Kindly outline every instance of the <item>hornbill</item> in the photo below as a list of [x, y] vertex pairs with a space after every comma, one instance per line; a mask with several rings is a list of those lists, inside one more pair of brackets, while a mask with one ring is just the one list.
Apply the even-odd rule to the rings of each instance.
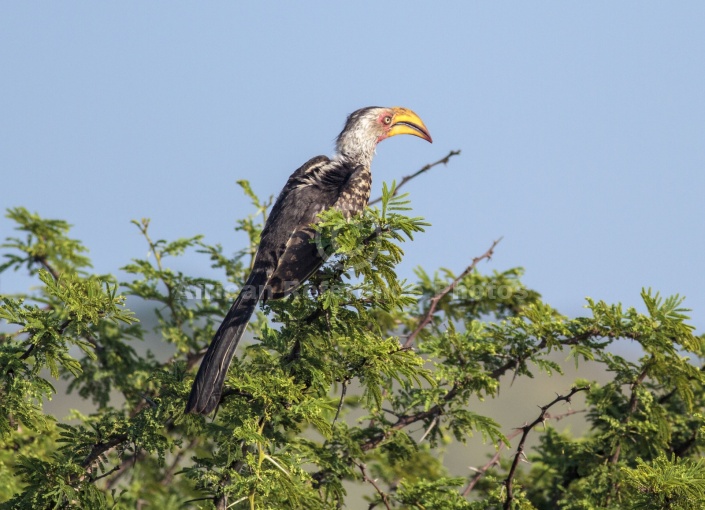
[[203, 359], [195, 379], [185, 411], [209, 415], [219, 404], [227, 371], [238, 343], [258, 302], [287, 296], [307, 280], [325, 260], [326, 256], [314, 242], [316, 233], [312, 227], [321, 212], [330, 208], [338, 208], [348, 218], [361, 212], [367, 204], [370, 195], [371, 177], [370, 165], [378, 143], [387, 138], [401, 134], [415, 135], [432, 143], [432, 138], [420, 118], [411, 110], [399, 107], [368, 107], [352, 112], [336, 141], [336, 151], [333, 157], [319, 156], [312, 158], [291, 175], [276, 201], [262, 231], [259, 247], [247, 280], [216, 333]]

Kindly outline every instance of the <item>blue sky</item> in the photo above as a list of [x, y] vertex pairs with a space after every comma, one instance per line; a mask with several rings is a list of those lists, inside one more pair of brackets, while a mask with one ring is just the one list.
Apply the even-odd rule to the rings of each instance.
[[[405, 248], [407, 256], [399, 272], [411, 278], [413, 267], [448, 267], [459, 272], [498, 237], [505, 237], [483, 272], [525, 266], [525, 281], [565, 314], [581, 314], [585, 296], [638, 306], [641, 287], [685, 295], [700, 333], [705, 325], [705, 276], [702, 270], [705, 235], [705, 2], [632, 2], [356, 2], [338, 3], [4, 2], [0, 8], [0, 170], [2, 177], [1, 208], [20, 206], [74, 224], [73, 235], [89, 246], [97, 272], [114, 272], [132, 258], [146, 256], [146, 246], [129, 220], [149, 216], [154, 236], [170, 239], [200, 234], [234, 252], [246, 239], [233, 231], [234, 222], [251, 210], [234, 181], [245, 178], [261, 196], [278, 193], [289, 174], [313, 155], [329, 154], [347, 113], [367, 105], [402, 105], [418, 112], [435, 138], [432, 146], [415, 137], [397, 137], [381, 144], [373, 166], [375, 189], [459, 148], [463, 155], [408, 185], [414, 211], [433, 225]], [[12, 272], [0, 278], [0, 292], [24, 291], [29, 281]], [[205, 259], [192, 256], [180, 266], [195, 273], [209, 274]], [[9, 220], [0, 220], [0, 236], [12, 234]]]

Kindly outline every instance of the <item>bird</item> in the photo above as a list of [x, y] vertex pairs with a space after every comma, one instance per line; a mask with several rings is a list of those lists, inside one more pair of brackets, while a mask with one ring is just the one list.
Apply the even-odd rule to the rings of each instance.
[[371, 186], [371, 164], [378, 143], [395, 135], [414, 135], [430, 142], [432, 138], [419, 116], [411, 110], [403, 107], [365, 107], [351, 113], [337, 139], [333, 157], [316, 156], [305, 163], [291, 175], [276, 200], [261, 232], [260, 241], [248, 278], [214, 336], [201, 363], [193, 384], [186, 407], [186, 413], [209, 415], [219, 405], [227, 372], [237, 346], [258, 303], [286, 297], [296, 290], [324, 263], [327, 256], [314, 242], [316, 234], [314, 226], [320, 213], [330, 208], [336, 208], [348, 219], [362, 212], [368, 203]]

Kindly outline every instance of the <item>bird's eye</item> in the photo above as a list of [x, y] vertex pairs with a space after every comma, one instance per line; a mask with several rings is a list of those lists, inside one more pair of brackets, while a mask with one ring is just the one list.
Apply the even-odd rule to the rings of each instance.
[[383, 120], [384, 124], [388, 125], [391, 124], [392, 120], [392, 117], [390, 116], [385, 116]]

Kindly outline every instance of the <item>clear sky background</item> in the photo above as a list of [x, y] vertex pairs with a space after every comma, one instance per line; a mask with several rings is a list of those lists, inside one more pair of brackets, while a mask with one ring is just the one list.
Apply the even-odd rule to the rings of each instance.
[[[373, 168], [375, 189], [459, 148], [463, 155], [408, 185], [414, 211], [433, 225], [407, 247], [401, 274], [411, 278], [413, 267], [462, 269], [503, 235], [493, 260], [480, 266], [481, 271], [502, 270], [519, 265], [526, 268], [525, 281], [565, 314], [580, 315], [587, 296], [638, 306], [641, 287], [685, 295], [699, 332], [705, 328], [705, 275], [702, 269], [705, 243], [705, 2], [357, 2], [118, 2], [3, 2], [0, 6], [0, 207], [23, 206], [46, 217], [65, 219], [75, 226], [72, 234], [87, 244], [97, 272], [113, 272], [148, 249], [130, 220], [151, 217], [153, 236], [170, 239], [200, 234], [231, 252], [242, 247], [246, 237], [233, 231], [234, 222], [252, 210], [234, 181], [247, 178], [262, 196], [278, 193], [290, 173], [313, 155], [328, 154], [348, 112], [367, 105], [411, 107], [423, 118], [434, 139], [433, 146], [415, 137], [397, 137], [380, 144]], [[17, 273], [2, 275], [0, 292], [24, 291], [29, 282]], [[194, 273], [210, 274], [204, 257], [191, 256], [181, 267]], [[0, 237], [12, 234], [10, 221], [0, 219]]]

